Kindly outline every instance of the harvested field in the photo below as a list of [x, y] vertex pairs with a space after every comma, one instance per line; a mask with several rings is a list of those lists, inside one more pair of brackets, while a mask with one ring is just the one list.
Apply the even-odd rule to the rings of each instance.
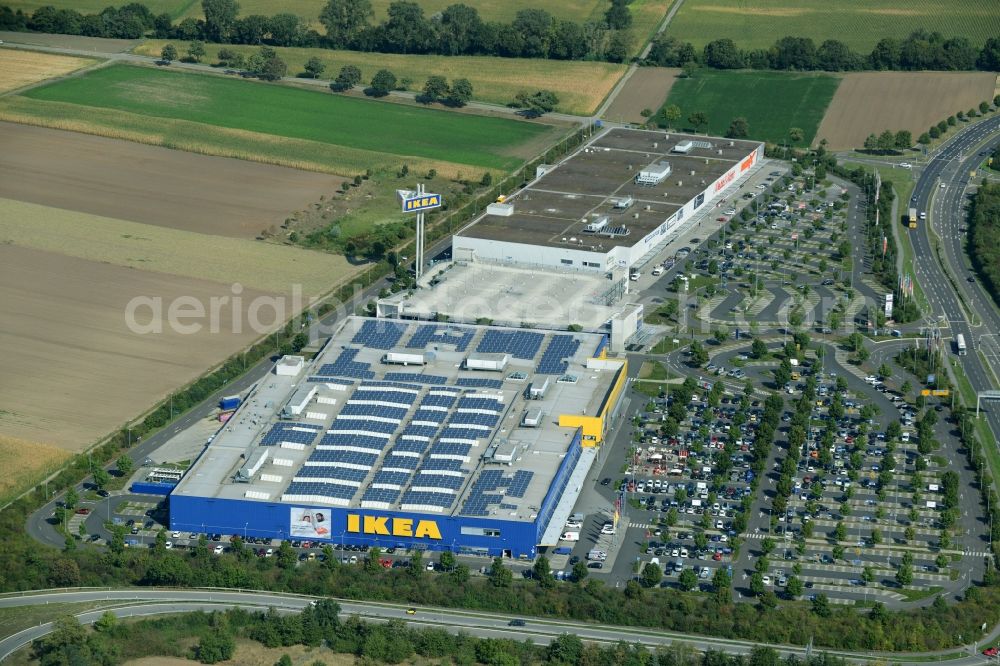
[[4, 92], [66, 74], [96, 62], [90, 59], [11, 49], [0, 49], [0, 92]]
[[135, 66], [111, 66], [25, 92], [25, 98], [79, 105], [83, 117], [90, 106], [152, 117], [189, 121], [205, 125], [378, 152], [501, 169], [513, 168], [521, 160], [500, 153], [551, 129], [543, 124], [358, 99], [324, 92], [207, 75]]
[[996, 73], [982, 72], [869, 72], [845, 74], [817, 130], [816, 140], [827, 139], [830, 149], [837, 150], [860, 148], [869, 134], [878, 134], [885, 130], [910, 130], [915, 139], [932, 125], [959, 111], [964, 111], [992, 98], [997, 78]]
[[212, 236], [69, 211], [0, 198], [0, 245], [25, 247], [122, 267], [160, 274], [230, 284], [238, 282], [249, 289], [272, 293], [288, 294], [299, 284], [305, 297], [323, 294], [356, 270], [341, 256], [251, 240]]
[[[141, 43], [141, 40], [115, 39], [69, 35], [37, 33], [0, 31], [0, 39], [7, 43], [21, 44], [34, 46], [57, 47], [90, 51], [97, 55], [104, 53], [117, 53], [127, 51]], [[39, 5], [54, 4], [50, 2], [43, 2]], [[99, 0], [104, 8], [104, 0]], [[9, 1], [2, 3], [9, 6]]]
[[[163, 333], [137, 334], [128, 329], [125, 314], [130, 299], [139, 296], [163, 298], [165, 314], [172, 300], [183, 295], [208, 305], [212, 297], [232, 296], [229, 285], [90, 261], [55, 253], [4, 244], [0, 246], [0, 302], [4, 302], [4, 316], [0, 322], [0, 353], [4, 358], [4, 380], [0, 385], [0, 430], [7, 436], [43, 443], [71, 452], [84, 449], [100, 436], [118, 426], [258, 337], [250, 326], [232, 327], [232, 307], [227, 303], [220, 308], [219, 333], [211, 333], [207, 324], [202, 332], [186, 336], [165, 325]], [[264, 293], [247, 289], [242, 292], [244, 305]], [[146, 323], [148, 308], [137, 312], [137, 318]]]
[[[37, 441], [29, 441], [0, 435], [0, 465], [7, 471], [0, 479], [0, 501], [15, 493], [40, 481], [59, 466], [70, 454], [66, 451], [50, 444]], [[8, 417], [7, 410], [0, 410], [0, 428]]]
[[641, 53], [647, 41], [653, 37], [675, 0], [633, 0], [629, 6], [633, 19], [632, 31], [635, 35], [634, 52], [637, 55]]
[[654, 113], [662, 106], [680, 70], [675, 68], [639, 67], [627, 81], [604, 115], [605, 119], [614, 122], [622, 122], [645, 123], [647, 119], [640, 114], [645, 108]]
[[[413, 80], [410, 90], [420, 90], [429, 75], [442, 75], [449, 79], [466, 78], [472, 83], [475, 100], [505, 105], [521, 90], [549, 89], [556, 93], [560, 101], [556, 111], [584, 115], [593, 113], [627, 69], [626, 65], [601, 62], [567, 61], [536, 59], [522, 59], [476, 56], [403, 55], [303, 48], [278, 48], [279, 55], [288, 65], [289, 75], [303, 71], [305, 62], [312, 57], [318, 57], [326, 66], [324, 77], [333, 79], [344, 65], [355, 65], [362, 71], [362, 80], [367, 84], [378, 69], [387, 68], [400, 78]], [[158, 56], [167, 40], [149, 40], [136, 49], [136, 54]], [[206, 62], [215, 62], [220, 45], [206, 44]], [[228, 46], [233, 50], [249, 55], [258, 49], [248, 46]], [[180, 53], [186, 52], [187, 42], [173, 41]]]
[[317, 173], [224, 158], [212, 157], [66, 131], [0, 122], [0, 197], [109, 217], [207, 234], [251, 239], [273, 225], [281, 225], [290, 213], [333, 193], [343, 179]]
[[905, 5], [896, 0], [774, 0], [686, 0], [667, 30], [668, 34], [692, 43], [698, 49], [714, 39], [730, 38], [742, 49], [767, 49], [783, 36], [811, 37], [817, 46], [827, 39], [836, 39], [865, 55], [884, 37], [904, 38], [917, 29], [940, 32], [946, 37], [967, 37], [977, 48], [997, 33], [997, 8], [995, 0], [968, 0], [958, 3], [947, 0], [909, 0]]

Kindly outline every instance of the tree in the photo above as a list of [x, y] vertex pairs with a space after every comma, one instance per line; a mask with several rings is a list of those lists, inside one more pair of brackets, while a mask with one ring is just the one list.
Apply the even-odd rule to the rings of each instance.
[[668, 129], [674, 127], [679, 119], [681, 118], [681, 109], [675, 104], [670, 104], [663, 109], [662, 116], [666, 122]]
[[325, 64], [317, 57], [313, 56], [305, 63], [304, 68], [305, 73], [311, 78], [316, 79], [322, 74], [325, 69]]
[[287, 65], [278, 55], [276, 50], [267, 46], [262, 46], [257, 53], [253, 54], [249, 59], [247, 67], [248, 70], [262, 80], [273, 81], [281, 79], [287, 72]]
[[827, 595], [821, 593], [814, 596], [811, 602], [812, 610], [815, 614], [821, 617], [829, 617], [832, 613]]
[[913, 579], [912, 569], [912, 565], [907, 564], [903, 564], [898, 567], [896, 574], [896, 581], [901, 586], [906, 586], [911, 584]]
[[735, 117], [732, 121], [726, 134], [726, 137], [731, 138], [745, 138], [749, 136], [749, 125], [747, 119], [744, 117]]
[[360, 32], [368, 26], [368, 20], [374, 16], [372, 6], [369, 0], [329, 0], [321, 12], [319, 18], [326, 30], [327, 41], [335, 48], [346, 48], [355, 40]]
[[439, 557], [439, 565], [442, 571], [448, 572], [452, 570], [457, 562], [454, 553], [451, 551], [442, 551]]
[[94, 472], [93, 477], [95, 486], [99, 489], [103, 490], [107, 486], [110, 481], [110, 475], [104, 468], [98, 467]]
[[895, 148], [902, 150], [908, 149], [913, 145], [913, 141], [911, 132], [907, 130], [898, 130], [895, 135]]
[[792, 143], [799, 143], [803, 141], [805, 134], [803, 129], [796, 127], [791, 127], [788, 132], [789, 138]]
[[737, 69], [744, 66], [744, 61], [742, 56], [732, 39], [722, 38], [708, 43], [704, 46], [702, 61], [705, 66], [717, 69]]
[[335, 80], [331, 85], [331, 89], [338, 92], [342, 92], [350, 89], [359, 84], [361, 80], [361, 72], [359, 68], [353, 65], [347, 65], [342, 67], [338, 75]]
[[449, 89], [447, 80], [444, 76], [436, 75], [432, 75], [427, 80], [423, 89], [422, 96], [426, 102], [434, 102], [439, 100], [448, 95]]
[[539, 583], [542, 588], [551, 588], [554, 584], [554, 580], [548, 558], [544, 556], [540, 556], [536, 558], [533, 568], [533, 576]]
[[64, 500], [64, 505], [66, 509], [71, 510], [75, 509], [76, 506], [79, 501], [79, 496], [75, 486], [70, 486], [67, 491]]
[[627, 60], [632, 50], [632, 39], [630, 31], [624, 30], [619, 30], [612, 34], [605, 51], [605, 59], [610, 62], [621, 63]]
[[798, 577], [793, 575], [794, 576], [789, 577], [786, 584], [786, 591], [791, 598], [796, 598], [802, 595], [804, 586], [802, 581]]
[[753, 595], [759, 597], [765, 593], [765, 587], [763, 581], [763, 574], [756, 572], [752, 574], [750, 581], [750, 590]]
[[471, 82], [466, 78], [458, 78], [453, 81], [444, 100], [448, 106], [457, 107], [463, 107], [473, 98], [473, 88]]
[[171, 62], [177, 59], [177, 52], [176, 48], [173, 44], [167, 43], [161, 50], [161, 60], [169, 64]]
[[703, 112], [697, 111], [690, 114], [687, 121], [692, 125], [696, 132], [702, 127], [708, 124], [708, 116]]
[[581, 560], [574, 564], [572, 570], [572, 575], [574, 582], [581, 583], [587, 578], [589, 571], [585, 563]]
[[189, 58], [194, 62], [200, 62], [206, 53], [204, 43], [199, 40], [195, 40], [190, 43], [187, 53]]
[[235, 642], [232, 636], [227, 632], [217, 628], [211, 629], [202, 637], [196, 650], [198, 661], [207, 664], [212, 664], [226, 660], [231, 659], [235, 650]]
[[709, 359], [708, 353], [703, 344], [700, 341], [696, 340], [690, 344], [690, 353], [691, 363], [696, 367], [700, 367], [706, 364]]
[[496, 587], [510, 587], [513, 580], [513, 576], [511, 571], [505, 567], [501, 558], [497, 557], [493, 561], [490, 571], [489, 578], [492, 584]]
[[205, 31], [207, 38], [214, 42], [224, 42], [228, 40], [236, 22], [239, 6], [236, 0], [202, 0], [202, 8], [205, 19]]
[[754, 338], [751, 347], [751, 354], [753, 358], [758, 360], [766, 358], [768, 354], [767, 344], [761, 338]]
[[838, 521], [836, 525], [834, 535], [837, 541], [845, 541], [847, 534], [846, 526], [842, 521]]
[[374, 76], [371, 81], [370, 88], [365, 92], [374, 97], [383, 97], [396, 87], [397, 83], [396, 76], [390, 71], [386, 69], [380, 69]]
[[694, 570], [689, 568], [682, 571], [679, 577], [679, 586], [685, 591], [690, 591], [696, 589], [698, 585], [698, 577]]
[[522, 91], [516, 95], [513, 105], [526, 110], [530, 116], [537, 117], [545, 113], [553, 110], [559, 103], [559, 98], [554, 92], [547, 90], [540, 90], [533, 93]]

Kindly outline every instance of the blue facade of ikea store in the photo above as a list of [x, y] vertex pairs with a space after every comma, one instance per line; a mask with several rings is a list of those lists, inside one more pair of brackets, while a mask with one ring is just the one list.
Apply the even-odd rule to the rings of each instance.
[[169, 501], [170, 528], [178, 531], [300, 540], [334, 544], [413, 548], [432, 550], [450, 550], [460, 553], [533, 558], [542, 534], [568, 485], [569, 479], [580, 457], [582, 436], [578, 429], [533, 521], [514, 521], [485, 517], [462, 516], [460, 511], [455, 515], [372, 510], [351, 507], [309, 506], [241, 499], [237, 500], [172, 494]]

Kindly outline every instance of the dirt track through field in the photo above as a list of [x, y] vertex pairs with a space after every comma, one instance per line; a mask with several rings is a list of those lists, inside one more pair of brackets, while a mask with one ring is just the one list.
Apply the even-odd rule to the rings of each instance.
[[[4, 360], [3, 379], [0, 384], [0, 434], [54, 445], [69, 451], [80, 451], [100, 436], [135, 415], [258, 337], [242, 316], [237, 318], [242, 331], [234, 330], [231, 305], [224, 304], [219, 311], [219, 333], [211, 333], [206, 323], [200, 332], [185, 335], [165, 325], [162, 333], [138, 334], [126, 324], [127, 305], [135, 296], [162, 297], [164, 315], [173, 299], [184, 295], [208, 306], [211, 297], [232, 296], [229, 285], [105, 264], [23, 247], [0, 245], [0, 302], [4, 305], [0, 324], [0, 355]], [[243, 289], [243, 309], [264, 292]], [[151, 310], [145, 307], [137, 309], [135, 320], [148, 324]], [[185, 319], [181, 323], [197, 323], [205, 320]]]
[[639, 67], [632, 74], [603, 116], [607, 120], [614, 122], [622, 122], [645, 123], [647, 119], [641, 115], [641, 110], [648, 109], [655, 114], [663, 104], [680, 70], [675, 68]]
[[54, 129], [0, 122], [0, 197], [200, 233], [251, 239], [263, 230], [283, 223], [290, 214], [333, 192], [342, 180], [329, 175], [233, 159], [202, 155]]
[[894, 131], [909, 130], [915, 140], [932, 125], [960, 111], [967, 111], [983, 101], [991, 100], [997, 78], [995, 73], [921, 72], [866, 72], [845, 75], [830, 104], [816, 134], [816, 142], [824, 138], [828, 140], [828, 147], [833, 150], [861, 148], [868, 134], [878, 134], [887, 129]]

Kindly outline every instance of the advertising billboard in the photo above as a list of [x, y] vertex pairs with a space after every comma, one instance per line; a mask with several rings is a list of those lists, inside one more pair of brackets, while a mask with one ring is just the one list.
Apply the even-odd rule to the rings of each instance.
[[702, 192], [695, 197], [693, 206], [695, 210], [700, 207], [704, 203], [705, 199], [705, 194]]
[[291, 537], [303, 538], [324, 539], [330, 538], [331, 514], [331, 509], [323, 509], [292, 507], [290, 511], [290, 526], [289, 533]]

